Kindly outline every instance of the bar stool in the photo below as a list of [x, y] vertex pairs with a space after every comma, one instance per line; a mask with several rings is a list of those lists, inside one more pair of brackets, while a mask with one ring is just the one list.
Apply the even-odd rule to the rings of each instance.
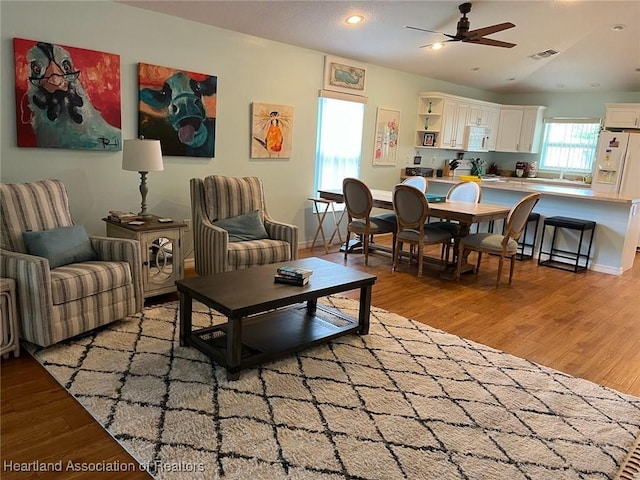
[[[533, 258], [536, 242], [537, 234], [540, 218], [540, 214], [535, 212], [531, 212], [526, 223], [521, 237], [518, 243], [518, 252], [515, 257], [517, 260], [521, 261]], [[533, 237], [530, 243], [527, 243], [527, 232], [531, 223], [534, 223]], [[525, 248], [531, 248], [530, 253], [525, 253]], [[503, 234], [504, 236], [506, 225], [506, 221], [503, 225]]]
[[[587, 271], [595, 230], [596, 222], [559, 216], [549, 217], [544, 220], [538, 264], [555, 268], [571, 271], [575, 273]], [[557, 233], [559, 229], [566, 229], [580, 232], [579, 240], [575, 251], [561, 249], [556, 247]], [[544, 251], [544, 239], [547, 225], [553, 228], [553, 234], [549, 251]], [[591, 232], [586, 255], [582, 253], [586, 230]], [[548, 255], [547, 259], [543, 261], [543, 255]], [[584, 265], [580, 265], [580, 260], [584, 260]]]
[[[332, 244], [334, 237], [337, 235], [341, 245], [343, 241], [340, 230], [340, 225], [344, 217], [346, 209], [343, 209], [339, 217], [337, 216], [334, 205], [335, 201], [317, 197], [309, 197], [308, 200], [311, 200], [314, 204], [314, 212], [318, 220], [318, 225], [312, 242], [311, 249], [313, 249], [318, 238], [319, 233], [320, 234], [324, 243], [325, 253], [329, 253], [328, 246]], [[325, 232], [323, 227], [324, 219], [330, 210], [335, 224], [335, 228], [328, 242], [327, 243]], [[324, 204], [324, 211], [319, 207]]]

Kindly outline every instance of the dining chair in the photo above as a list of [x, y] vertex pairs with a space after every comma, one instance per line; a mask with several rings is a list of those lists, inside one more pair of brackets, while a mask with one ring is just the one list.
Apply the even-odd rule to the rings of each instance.
[[[405, 178], [402, 182], [402, 184], [409, 185], [419, 190], [424, 193], [427, 193], [428, 186], [426, 178], [422, 176], [411, 176]], [[395, 213], [390, 213], [379, 214], [378, 217], [379, 219], [390, 224], [394, 230], [397, 230], [397, 222]]]
[[[425, 245], [442, 244], [450, 242], [452, 235], [447, 231], [425, 224], [426, 220], [429, 215], [429, 205], [425, 195], [414, 187], [404, 184], [399, 184], [394, 187], [392, 196], [394, 210], [398, 224], [397, 233], [395, 237], [395, 244], [392, 271], [396, 270], [403, 244], [407, 243], [412, 246], [417, 246], [418, 252], [418, 277], [422, 277], [424, 250]], [[409, 259], [411, 263], [411, 254]]]
[[515, 205], [511, 209], [507, 217], [505, 234], [497, 234], [489, 232], [485, 232], [468, 235], [460, 239], [456, 275], [457, 282], [459, 281], [461, 268], [463, 261], [472, 250], [478, 253], [475, 273], [478, 275], [482, 254], [486, 253], [500, 257], [497, 275], [496, 287], [499, 287], [504, 260], [508, 257], [510, 261], [509, 284], [511, 284], [514, 270], [514, 260], [518, 251], [518, 241], [523, 231], [532, 210], [541, 197], [541, 193], [533, 193], [524, 197]]
[[[462, 201], [474, 203], [480, 203], [482, 192], [479, 183], [470, 181], [462, 181], [452, 186], [448, 191], [446, 197], [446, 201]], [[454, 242], [459, 238], [461, 226], [457, 221], [445, 220], [447, 221], [440, 221], [430, 222], [428, 225], [443, 229], [451, 233]], [[448, 259], [451, 245], [443, 246], [442, 257]], [[453, 244], [454, 252], [457, 250]]]
[[[396, 232], [394, 225], [376, 215], [371, 216], [371, 212], [373, 208], [373, 198], [370, 190], [366, 184], [359, 180], [354, 178], [345, 178], [343, 181], [343, 193], [348, 219], [347, 225], [346, 244], [344, 251], [344, 258], [346, 262], [349, 246], [351, 233], [359, 235], [363, 244], [363, 250], [365, 257], [365, 265], [368, 265], [368, 257], [370, 237], [375, 235], [393, 233], [393, 244], [395, 247], [395, 236]], [[409, 187], [412, 188], [417, 191], [414, 187]]]

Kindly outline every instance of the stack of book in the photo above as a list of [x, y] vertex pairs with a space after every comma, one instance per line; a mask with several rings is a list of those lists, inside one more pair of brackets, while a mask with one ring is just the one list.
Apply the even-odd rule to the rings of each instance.
[[121, 223], [127, 223], [131, 221], [139, 220], [139, 216], [135, 213], [113, 210], [109, 211], [108, 219], [111, 221]]
[[278, 268], [274, 278], [274, 283], [279, 283], [302, 286], [306, 285], [309, 281], [309, 278], [313, 272], [312, 270], [289, 266], [282, 266]]

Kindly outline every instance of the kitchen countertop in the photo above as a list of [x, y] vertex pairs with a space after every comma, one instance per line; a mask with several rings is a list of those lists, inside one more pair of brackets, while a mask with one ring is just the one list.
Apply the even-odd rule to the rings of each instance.
[[[577, 198], [582, 198], [590, 201], [609, 202], [625, 204], [636, 204], [640, 203], [640, 195], [636, 196], [623, 195], [615, 193], [594, 192], [591, 188], [586, 188], [584, 182], [562, 181], [572, 183], [559, 185], [533, 182], [531, 181], [535, 179], [518, 179], [508, 176], [508, 180], [502, 179], [498, 180], [482, 181], [480, 183], [483, 189], [494, 189], [527, 192], [539, 192], [544, 195]], [[458, 177], [443, 178], [437, 178], [429, 177], [427, 182], [432, 183], [454, 184], [460, 181]], [[575, 186], [570, 185], [575, 182]]]

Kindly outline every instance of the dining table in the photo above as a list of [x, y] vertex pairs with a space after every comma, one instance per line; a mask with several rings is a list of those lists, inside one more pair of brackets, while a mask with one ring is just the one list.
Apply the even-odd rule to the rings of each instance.
[[[457, 221], [460, 225], [459, 239], [469, 234], [470, 228], [472, 224], [504, 219], [508, 217], [511, 207], [502, 205], [447, 200], [443, 202], [429, 202], [429, 216], [447, 220]], [[393, 210], [392, 191], [376, 189], [370, 189], [373, 199], [373, 206], [380, 209]], [[341, 189], [318, 190], [319, 197], [339, 203], [344, 203], [344, 196]], [[456, 278], [457, 263], [453, 262], [445, 271], [442, 276], [446, 278]], [[466, 257], [462, 263], [460, 273], [474, 270], [474, 266], [468, 263]], [[458, 242], [456, 238], [454, 249], [457, 258]]]

